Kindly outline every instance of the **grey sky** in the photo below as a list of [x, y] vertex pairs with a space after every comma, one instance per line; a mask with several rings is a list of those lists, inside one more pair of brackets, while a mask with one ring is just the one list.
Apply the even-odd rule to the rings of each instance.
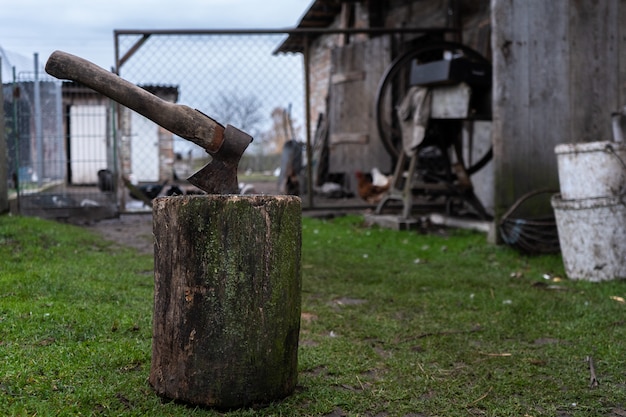
[[6, 51], [12, 52], [10, 65], [15, 65], [19, 71], [32, 71], [32, 68], [20, 68], [28, 63], [14, 55], [18, 54], [30, 60], [34, 53], [38, 53], [41, 66], [53, 51], [58, 49], [83, 57], [109, 70], [114, 63], [113, 29], [158, 29], [287, 28], [294, 27], [313, 1], [311, 0], [144, 0], [0, 0], [0, 46]]

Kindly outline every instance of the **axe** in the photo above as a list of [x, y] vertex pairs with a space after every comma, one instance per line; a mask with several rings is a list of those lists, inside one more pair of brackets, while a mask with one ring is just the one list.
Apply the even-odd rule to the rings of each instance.
[[237, 168], [240, 159], [253, 137], [228, 124], [226, 128], [205, 114], [188, 106], [165, 101], [113, 73], [109, 72], [89, 61], [62, 51], [55, 51], [49, 58], [45, 67], [46, 72], [59, 79], [66, 79], [78, 82], [139, 113], [169, 131], [204, 148], [212, 156], [212, 161], [189, 178], [189, 182], [210, 194], [238, 194]]

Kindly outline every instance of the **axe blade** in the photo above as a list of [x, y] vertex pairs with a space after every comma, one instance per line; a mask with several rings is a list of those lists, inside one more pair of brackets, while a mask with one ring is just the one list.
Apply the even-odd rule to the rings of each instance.
[[224, 132], [224, 140], [222, 145], [218, 151], [211, 154], [213, 160], [200, 170], [187, 179], [189, 182], [209, 194], [239, 194], [239, 189], [237, 175], [239, 161], [245, 150], [253, 139], [250, 135], [228, 124]]

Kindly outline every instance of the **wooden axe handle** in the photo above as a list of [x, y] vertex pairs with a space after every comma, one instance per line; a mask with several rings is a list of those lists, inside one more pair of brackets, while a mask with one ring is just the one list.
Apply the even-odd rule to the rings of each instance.
[[216, 153], [223, 143], [224, 127], [203, 113], [190, 107], [165, 101], [111, 72], [107, 71], [91, 62], [79, 57], [60, 51], [55, 51], [48, 59], [45, 69], [50, 75], [60, 79], [66, 79], [78, 82], [141, 114], [169, 131], [202, 147], [212, 154]]

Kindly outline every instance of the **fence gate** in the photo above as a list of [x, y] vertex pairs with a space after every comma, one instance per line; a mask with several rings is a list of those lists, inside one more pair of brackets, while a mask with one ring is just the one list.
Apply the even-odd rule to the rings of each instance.
[[109, 101], [90, 90], [73, 83], [63, 82], [36, 71], [32, 73], [17, 73], [11, 82], [4, 82], [3, 89], [10, 197], [15, 211], [20, 214], [59, 219], [82, 219], [111, 217], [117, 213], [117, 204], [112, 182], [98, 173], [112, 166], [112, 108]]

